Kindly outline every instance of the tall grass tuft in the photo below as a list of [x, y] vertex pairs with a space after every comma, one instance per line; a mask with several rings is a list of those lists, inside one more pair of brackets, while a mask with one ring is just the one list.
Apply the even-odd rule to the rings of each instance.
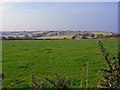
[[[84, 84], [83, 79], [84, 81], [84, 77], [85, 75], [86, 77], [86, 82], [85, 80], [86, 88], [88, 88], [88, 66], [89, 60], [86, 65], [85, 63], [83, 66], [82, 74], [82, 78], [80, 84], [80, 88], [84, 87], [83, 86], [83, 82]], [[84, 72], [86, 72], [86, 74], [84, 75]], [[86, 71], [84, 70], [86, 69]], [[85, 68], [85, 67], [86, 67], [86, 68]]]
[[80, 88], [82, 88], [83, 78], [83, 76], [85, 65], [84, 63], [82, 73], [82, 77], [81, 81]]

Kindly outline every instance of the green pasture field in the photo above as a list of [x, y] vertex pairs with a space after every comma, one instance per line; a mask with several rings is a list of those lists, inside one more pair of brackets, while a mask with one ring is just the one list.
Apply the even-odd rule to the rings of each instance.
[[[82, 78], [82, 73], [83, 65], [88, 63], [88, 87], [93, 88], [97, 87], [99, 79], [100, 81], [102, 74], [102, 73], [98, 71], [99, 69], [107, 67], [106, 66], [105, 62], [100, 55], [100, 51], [98, 48], [97, 41], [101, 39], [80, 39], [81, 40], [6, 40], [2, 41], [2, 68], [4, 76], [2, 82], [3, 88], [27, 88], [29, 87], [31, 83], [31, 77], [30, 79], [31, 72], [36, 78], [37, 85], [38, 84], [42, 83], [40, 82], [45, 82], [45, 76], [52, 80], [56, 80], [55, 79], [54, 71], [61, 75], [59, 76], [63, 76], [65, 75], [71, 82], [73, 79], [73, 83], [69, 86], [72, 88], [79, 88], [81, 80], [83, 80], [83, 85], [81, 86], [85, 88], [86, 74], [86, 66], [83, 77]], [[118, 41], [115, 39], [102, 39], [100, 40], [105, 44], [103, 45], [107, 47], [108, 51], [112, 52], [113, 54], [117, 54], [118, 47]], [[51, 88], [53, 86], [49, 83], [48, 83]]]

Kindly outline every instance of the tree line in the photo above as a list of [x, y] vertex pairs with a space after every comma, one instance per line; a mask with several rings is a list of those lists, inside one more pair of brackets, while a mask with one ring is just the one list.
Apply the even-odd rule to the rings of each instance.
[[[78, 34], [74, 35], [71, 39], [81, 38], [81, 39], [94, 38], [95, 38], [95, 34], [93, 34], [85, 33], [87, 34], [83, 33], [85, 34]], [[104, 35], [102, 34], [97, 34], [96, 38], [97, 36], [97, 38], [104, 37]]]

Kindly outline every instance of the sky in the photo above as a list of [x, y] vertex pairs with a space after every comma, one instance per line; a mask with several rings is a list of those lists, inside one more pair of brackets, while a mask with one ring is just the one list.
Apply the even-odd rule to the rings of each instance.
[[118, 3], [116, 2], [21, 2], [17, 3], [11, 2], [7, 2], [2, 4], [2, 30], [5, 31], [20, 31], [39, 30], [43, 31], [54, 30], [64, 30], [83, 31], [99, 31], [114, 32], [118, 32]]

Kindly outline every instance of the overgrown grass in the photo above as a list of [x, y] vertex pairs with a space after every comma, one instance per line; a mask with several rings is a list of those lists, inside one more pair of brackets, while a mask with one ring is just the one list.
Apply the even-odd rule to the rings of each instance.
[[[85, 40], [20, 40], [4, 41], [2, 42], [3, 46], [2, 49], [3, 49], [2, 53], [3, 61], [2, 60], [4, 78], [3, 79], [3, 88], [13, 87], [16, 88], [20, 87], [21, 88], [26, 88], [30, 86], [31, 81], [30, 77], [31, 73], [36, 76], [36, 83], [40, 83], [45, 80], [44, 79], [45, 76], [52, 80], [55, 80], [53, 73], [56, 72], [63, 76], [65, 75], [68, 78], [73, 81], [72, 85], [69, 87], [74, 88], [80, 88], [81, 79], [83, 83], [82, 87], [86, 87], [85, 83], [86, 79], [86, 73], [85, 71], [82, 78], [82, 73], [83, 65], [88, 63], [87, 62], [89, 61], [88, 74], [88, 87], [93, 88], [93, 87], [97, 87], [98, 82], [101, 78], [101, 73], [97, 70], [101, 69], [101, 67], [105, 68], [106, 66], [100, 56], [100, 51], [99, 51], [97, 43], [98, 39], [87, 39]], [[101, 41], [105, 43], [103, 44], [109, 48], [108, 50], [114, 54], [118, 53], [117, 52], [117, 47], [118, 41], [115, 39], [102, 39]], [[86, 72], [86, 67], [85, 70]]]

